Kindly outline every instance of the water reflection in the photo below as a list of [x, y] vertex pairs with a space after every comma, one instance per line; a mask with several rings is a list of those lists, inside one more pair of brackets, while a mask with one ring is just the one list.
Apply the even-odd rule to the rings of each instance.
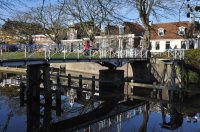
[[[52, 101], [44, 100], [44, 96], [42, 92], [39, 96], [31, 96], [27, 95], [25, 99], [25, 106], [20, 108], [19, 93], [16, 87], [0, 87], [0, 131], [28, 131], [32, 132], [39, 131], [75, 131], [79, 132], [86, 131], [125, 131], [123, 132], [132, 131], [138, 131], [142, 132], [147, 131], [167, 131], [174, 130], [191, 131], [200, 130], [200, 99], [199, 95], [194, 96], [190, 96], [184, 93], [180, 99], [179, 96], [170, 100], [163, 100], [156, 96], [151, 97], [150, 95], [135, 99], [135, 98], [126, 100], [127, 98], [121, 100], [121, 98], [105, 100], [100, 100], [99, 96], [90, 90], [89, 85], [85, 85], [86, 90], [81, 91], [73, 88], [63, 88], [61, 91], [63, 95], [61, 97], [61, 107], [60, 109], [61, 115], [57, 117], [57, 111], [60, 111], [56, 106], [56, 92], [53, 93]], [[76, 86], [74, 83], [71, 87]]]

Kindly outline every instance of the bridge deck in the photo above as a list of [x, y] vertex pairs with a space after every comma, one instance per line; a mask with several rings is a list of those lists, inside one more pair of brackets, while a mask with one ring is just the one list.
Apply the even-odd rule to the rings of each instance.
[[[47, 46], [42, 50], [39, 49], [35, 47], [27, 46], [16, 51], [15, 52], [11, 51], [11, 52], [6, 50], [5, 51], [3, 47], [0, 47], [0, 66], [16, 66], [25, 65], [42, 64], [59, 63], [80, 62], [94, 62], [98, 63], [105, 62], [110, 63], [110, 62], [115, 65], [118, 66], [122, 66], [124, 63], [125, 65], [124, 61], [133, 61], [144, 61], [148, 60], [150, 53], [148, 50], [135, 48], [117, 48], [114, 50], [110, 47], [102, 47], [97, 50], [95, 50], [89, 49], [89, 52], [84, 51], [78, 47], [74, 47], [74, 49], [73, 50], [66, 47], [66, 45], [65, 44], [64, 48], [59, 48], [59, 50], [57, 51], [51, 50], [52, 48], [51, 46]], [[182, 60], [184, 59], [184, 50], [182, 49], [174, 49], [176, 50], [171, 50], [166, 52], [158, 53], [151, 53], [151, 57], [153, 57], [160, 58], [158, 57], [164, 58]], [[121, 62], [123, 61], [124, 62], [120, 64], [121, 65], [113, 63], [117, 63], [117, 61]]]
[[63, 63], [80, 62], [93, 62], [97, 63], [106, 62], [111, 62], [113, 61], [121, 63], [122, 62], [127, 62], [142, 61], [146, 61], [149, 59], [145, 58], [107, 58], [95, 59], [93, 58], [89, 59], [91, 58], [75, 59], [68, 59], [70, 58], [64, 59], [38, 59], [30, 58], [28, 59], [15, 59], [1, 60], [0, 65], [1, 66], [19, 66], [26, 65], [43, 64], [59, 63]]

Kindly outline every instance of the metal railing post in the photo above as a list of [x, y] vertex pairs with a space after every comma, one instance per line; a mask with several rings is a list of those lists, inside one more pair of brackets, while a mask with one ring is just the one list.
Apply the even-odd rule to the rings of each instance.
[[48, 49], [48, 59], [52, 58], [51, 57], [51, 51], [49, 47]]
[[66, 59], [66, 46], [64, 44], [64, 59]]
[[170, 55], [169, 54], [169, 50], [167, 50], [168, 54], [168, 58]]
[[177, 56], [177, 51], [178, 50], [174, 49], [174, 59], [178, 58], [177, 57], [176, 54]]
[[110, 57], [108, 58], [112, 58], [112, 52], [111, 54], [112, 50], [110, 47], [109, 50], [110, 54], [109, 52]]
[[102, 48], [100, 48], [99, 52], [100, 52], [99, 56], [100, 60], [102, 57]]
[[27, 57], [26, 52], [27, 52], [26, 49], [26, 45], [25, 48], [25, 59]]
[[45, 46], [45, 56], [44, 56], [46, 60], [47, 55], [46, 51], [47, 53], [46, 48]]
[[3, 53], [2, 45], [1, 47], [1, 52], [0, 50], [1, 54], [1, 58]]
[[80, 47], [78, 47], [78, 60], [80, 57]]

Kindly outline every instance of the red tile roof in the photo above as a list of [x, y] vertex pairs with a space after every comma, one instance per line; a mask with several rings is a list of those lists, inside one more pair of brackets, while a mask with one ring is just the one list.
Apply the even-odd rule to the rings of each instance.
[[[193, 34], [197, 32], [200, 28], [200, 27], [199, 23], [196, 22], [192, 23], [188, 21], [184, 21], [180, 22], [174, 22], [166, 23], [152, 24], [151, 27], [151, 40], [162, 39], [180, 39], [189, 38], [193, 37]], [[180, 27], [182, 26], [186, 28], [185, 32], [187, 33], [184, 35], [180, 35], [178, 34], [179, 28]], [[164, 36], [159, 36], [158, 33], [158, 29], [160, 28], [164, 28], [165, 32], [164, 31]]]
[[[143, 36], [145, 30], [144, 29], [140, 24], [131, 22], [124, 22], [123, 24], [125, 31], [124, 29], [124, 34], [135, 34], [137, 36]], [[109, 34], [112, 35], [119, 35], [119, 27], [117, 26], [111, 26], [110, 24], [109, 29]], [[108, 30], [108, 27], [106, 27], [106, 30]]]
[[125, 34], [129, 34], [132, 33], [136, 35], [137, 36], [143, 36], [145, 30], [144, 27], [143, 28], [140, 24], [131, 22], [124, 22], [124, 24], [123, 24], [125, 27]]

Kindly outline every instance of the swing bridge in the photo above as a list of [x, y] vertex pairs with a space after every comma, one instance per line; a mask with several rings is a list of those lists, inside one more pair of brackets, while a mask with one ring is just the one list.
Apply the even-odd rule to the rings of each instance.
[[86, 55], [82, 48], [78, 45], [73, 46], [73, 49], [67, 45], [48, 45], [44, 46], [38, 45], [23, 45], [18, 47], [16, 51], [11, 51], [4, 46], [0, 46], [0, 66], [23, 66], [28, 65], [43, 64], [60, 63], [83, 62], [95, 62], [103, 65], [104, 64], [111, 64], [116, 67], [119, 67], [129, 62], [134, 61], [147, 61], [151, 58], [160, 58], [164, 57], [173, 60], [184, 60], [185, 51], [184, 49], [180, 49], [168, 50], [165, 52], [150, 52], [149, 50], [134, 48], [116, 48], [108, 47], [92, 48], [92, 46], [89, 50], [89, 54]]
[[[114, 106], [118, 104], [118, 100], [124, 98], [124, 71], [115, 69], [116, 67], [120, 67], [125, 64], [130, 63], [134, 72], [133, 78], [137, 83], [137, 80], [147, 80], [151, 77], [147, 77], [151, 71], [147, 65], [151, 62], [150, 59], [153, 58], [168, 58], [168, 61], [183, 61], [185, 52], [183, 49], [176, 49], [161, 53], [152, 53], [147, 50], [135, 48], [122, 48], [102, 47], [95, 49], [91, 47], [89, 50], [89, 54], [86, 55], [83, 50], [79, 45], [73, 47], [73, 49], [66, 45], [50, 45], [42, 47], [38, 45], [32, 45], [30, 46], [24, 46], [18, 47], [18, 49], [13, 51], [9, 51], [6, 47], [0, 46], [0, 66], [6, 67], [13, 66], [22, 66], [26, 67], [26, 86], [24, 83], [20, 83], [20, 105], [24, 107], [24, 103], [27, 103], [27, 112], [30, 115], [27, 117], [28, 127], [27, 125], [28, 131], [34, 131], [36, 128], [40, 128], [40, 116], [42, 113], [44, 118], [43, 122], [43, 126], [42, 130], [47, 131], [53, 130], [72, 129], [77, 128], [77, 122], [80, 121], [87, 122], [88, 118], [92, 118], [92, 122], [101, 117], [106, 113], [110, 112], [114, 107]], [[100, 90], [96, 91], [95, 86], [95, 77], [92, 78], [92, 89], [89, 90], [93, 98], [96, 92], [100, 92], [99, 96], [105, 101], [102, 107], [97, 108], [91, 111], [67, 120], [60, 121], [52, 124], [51, 120], [52, 110], [56, 110], [56, 115], [60, 117], [62, 112], [61, 105], [61, 98], [63, 86], [67, 89], [73, 89], [71, 86], [71, 77], [70, 73], [67, 77], [68, 85], [64, 86], [61, 83], [60, 79], [61, 75], [57, 74], [56, 79], [55, 90], [53, 91], [52, 87], [50, 69], [50, 63], [73, 63], [75, 62], [91, 62], [100, 64], [100, 65], [108, 67], [108, 70], [100, 70], [99, 79], [99, 89]], [[79, 86], [77, 89], [77, 96], [83, 94], [83, 80], [82, 76], [79, 76]], [[45, 103], [41, 106], [45, 108], [43, 113], [40, 112], [41, 100], [41, 94], [45, 101]], [[172, 79], [172, 85], [175, 86], [175, 75], [171, 73]], [[176, 63], [172, 63], [173, 73], [175, 68], [174, 69]], [[122, 118], [117, 117], [117, 123]], [[107, 86], [109, 82], [112, 86]], [[109, 94], [101, 94], [107, 92]], [[43, 88], [40, 87], [42, 84]], [[136, 102], [134, 105], [138, 104]], [[92, 98], [88, 100], [92, 100]], [[73, 128], [69, 127], [73, 126]]]

